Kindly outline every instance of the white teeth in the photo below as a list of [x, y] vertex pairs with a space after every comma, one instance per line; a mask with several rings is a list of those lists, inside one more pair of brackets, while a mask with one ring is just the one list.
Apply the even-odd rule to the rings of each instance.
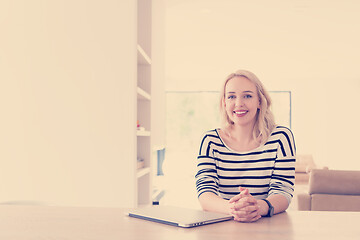
[[243, 114], [247, 112], [248, 111], [235, 111], [236, 114]]

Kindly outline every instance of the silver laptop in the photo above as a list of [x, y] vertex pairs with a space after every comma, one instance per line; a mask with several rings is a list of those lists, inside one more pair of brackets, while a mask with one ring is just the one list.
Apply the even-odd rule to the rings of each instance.
[[199, 226], [207, 224], [219, 222], [228, 220], [232, 219], [232, 216], [224, 214], [191, 209], [182, 208], [170, 206], [164, 206], [161, 205], [157, 206], [151, 206], [140, 208], [133, 209], [128, 212], [128, 216], [142, 219], [156, 222], [186, 228]]

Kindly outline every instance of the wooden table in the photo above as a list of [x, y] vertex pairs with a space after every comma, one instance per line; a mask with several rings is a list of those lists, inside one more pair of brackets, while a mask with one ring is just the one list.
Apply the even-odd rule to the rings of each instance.
[[276, 215], [271, 218], [263, 218], [255, 223], [242, 223], [231, 221], [224, 222], [187, 229], [165, 225], [125, 216], [124, 209], [100, 208], [51, 207], [39, 206], [22, 206], [0, 205], [0, 239], [9, 240], [78, 240], [90, 240], [94, 239], [109, 240], [154, 239], [158, 240], [165, 239], [176, 239], [187, 240], [196, 239], [205, 240], [240, 239], [263, 240], [274, 239], [279, 240], [284, 239], [288, 240], [295, 239], [360, 239], [360, 212], [308, 212], [290, 211]]

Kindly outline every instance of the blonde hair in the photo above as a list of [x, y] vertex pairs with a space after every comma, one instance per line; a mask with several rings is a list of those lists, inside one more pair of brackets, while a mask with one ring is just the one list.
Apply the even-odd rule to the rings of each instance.
[[260, 104], [259, 109], [256, 116], [255, 125], [253, 131], [253, 136], [255, 140], [260, 138], [260, 141], [262, 144], [266, 142], [270, 135], [273, 130], [276, 126], [273, 114], [270, 109], [271, 105], [271, 99], [268, 93], [261, 82], [256, 75], [249, 71], [245, 70], [239, 70], [234, 73], [230, 74], [226, 79], [224, 83], [221, 91], [220, 100], [220, 109], [222, 118], [224, 125], [224, 127], [228, 127], [234, 124], [230, 119], [226, 112], [225, 107], [225, 89], [228, 81], [235, 77], [245, 77], [250, 81], [256, 86], [257, 92], [259, 99]]

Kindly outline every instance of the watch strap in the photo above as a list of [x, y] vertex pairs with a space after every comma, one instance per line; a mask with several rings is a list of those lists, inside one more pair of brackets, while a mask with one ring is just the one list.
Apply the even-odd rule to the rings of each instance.
[[268, 209], [267, 215], [266, 213], [265, 217], [271, 217], [273, 214], [273, 207], [271, 203], [266, 199], [261, 199], [264, 200], [267, 204], [269, 208]]

